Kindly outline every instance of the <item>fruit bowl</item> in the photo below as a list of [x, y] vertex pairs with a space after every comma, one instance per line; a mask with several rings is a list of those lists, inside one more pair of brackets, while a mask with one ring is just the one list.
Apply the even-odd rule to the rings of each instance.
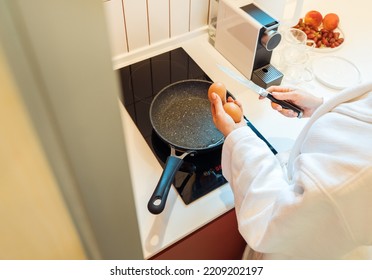
[[308, 40], [313, 41], [315, 46], [313, 49], [314, 51], [327, 52], [338, 50], [342, 45], [344, 41], [344, 35], [339, 26], [339, 18], [336, 14], [332, 13], [327, 14], [323, 17], [320, 12], [313, 10], [306, 13], [304, 17], [299, 19], [298, 23], [293, 27], [301, 30], [306, 33]]
[[327, 52], [325, 53], [332, 52], [339, 50], [343, 45], [344, 40], [345, 37], [343, 32], [341, 28], [339, 27], [332, 31], [339, 33], [339, 39], [342, 39], [342, 43], [337, 46], [332, 47], [328, 47], [323, 45], [324, 46], [316, 47], [312, 48], [312, 51], [317, 52], [322, 52], [320, 53]]

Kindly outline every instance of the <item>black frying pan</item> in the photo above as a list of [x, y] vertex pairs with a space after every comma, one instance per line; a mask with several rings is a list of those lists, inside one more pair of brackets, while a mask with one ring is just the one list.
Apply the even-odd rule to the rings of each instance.
[[[175, 175], [183, 163], [183, 158], [190, 154], [201, 153], [214, 149], [222, 145], [225, 137], [218, 131], [213, 122], [208, 96], [208, 92], [211, 82], [202, 80], [184, 80], [172, 84], [161, 90], [153, 99], [150, 109], [150, 118], [153, 128], [159, 137], [171, 147], [171, 154], [167, 159], [162, 175], [148, 203], [148, 210], [154, 214], [158, 214], [163, 211], [168, 194]], [[176, 155], [176, 151], [182, 152], [182, 155]]]

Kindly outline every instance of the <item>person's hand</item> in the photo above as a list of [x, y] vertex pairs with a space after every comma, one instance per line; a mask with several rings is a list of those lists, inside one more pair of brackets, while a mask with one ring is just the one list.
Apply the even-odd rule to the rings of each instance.
[[[229, 134], [234, 130], [238, 128], [246, 125], [245, 121], [243, 115], [239, 123], [235, 123], [233, 119], [227, 114], [223, 108], [222, 100], [221, 99], [216, 93], [212, 93], [210, 97], [212, 117], [213, 117], [213, 121], [217, 128], [225, 137]], [[228, 102], [233, 102], [239, 106], [242, 110], [242, 106], [240, 102], [229, 97], [227, 101]]]
[[[281, 100], [285, 100], [299, 107], [303, 110], [303, 117], [310, 117], [313, 113], [323, 102], [323, 98], [317, 97], [309, 93], [302, 90], [296, 89], [280, 86], [272, 86], [267, 89], [276, 99]], [[285, 109], [277, 103], [271, 102], [272, 108], [287, 117], [297, 117], [297, 113], [289, 109]]]

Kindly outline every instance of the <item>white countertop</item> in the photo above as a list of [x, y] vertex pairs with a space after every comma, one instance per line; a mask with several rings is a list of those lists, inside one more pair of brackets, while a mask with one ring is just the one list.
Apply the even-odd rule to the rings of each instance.
[[[138, 220], [142, 242], [144, 258], [149, 258], [223, 214], [234, 207], [233, 196], [228, 183], [186, 206], [172, 186], [164, 210], [160, 215], [152, 215], [147, 208], [147, 203], [153, 192], [162, 172], [162, 168], [149, 147], [124, 108], [120, 103], [131, 174]], [[289, 119], [284, 117], [272, 110], [268, 100], [259, 100], [257, 95], [228, 77], [216, 67], [217, 63], [236, 69], [208, 42], [206, 28], [172, 41], [161, 44], [130, 54], [121, 61], [113, 62], [116, 69], [178, 47], [183, 47], [186, 51], [207, 74], [213, 81], [223, 81], [230, 92], [243, 103], [244, 114], [272, 145], [279, 151], [290, 149], [300, 131], [306, 122], [306, 119]], [[317, 8], [322, 12], [335, 11], [340, 15], [342, 28], [346, 39], [344, 45], [339, 49], [331, 53], [313, 53], [312, 58], [324, 55], [335, 55], [345, 57], [357, 65], [362, 74], [362, 80], [367, 75], [372, 75], [372, 59], [368, 49], [372, 40], [368, 33], [358, 33], [357, 24], [368, 18], [367, 9], [356, 11], [356, 2], [338, 3], [334, 10], [331, 10], [333, 5], [320, 0], [315, 0], [305, 4], [304, 11], [320, 7], [325, 9]], [[299, 86], [321, 96], [330, 96], [338, 92], [325, 87], [315, 80]], [[355, 0], [361, 4], [362, 0]], [[357, 13], [359, 18], [354, 18]]]

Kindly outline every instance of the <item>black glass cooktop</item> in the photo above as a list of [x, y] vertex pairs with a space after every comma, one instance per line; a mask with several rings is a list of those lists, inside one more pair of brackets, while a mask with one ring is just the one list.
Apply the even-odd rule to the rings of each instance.
[[[206, 74], [188, 54], [183, 48], [178, 48], [122, 68], [118, 70], [120, 77], [122, 92], [122, 101], [126, 109], [142, 135], [160, 163], [163, 167], [167, 158], [170, 154], [170, 147], [160, 139], [155, 132], [152, 127], [149, 114], [150, 107], [152, 100], [159, 91], [170, 84], [183, 80], [192, 79], [211, 80]], [[226, 181], [222, 174], [221, 165], [221, 147], [214, 150], [193, 156], [187, 156], [184, 160], [183, 164], [175, 177], [173, 185], [186, 205], [226, 183]], [[247, 124], [265, 141], [264, 139], [247, 119]]]

